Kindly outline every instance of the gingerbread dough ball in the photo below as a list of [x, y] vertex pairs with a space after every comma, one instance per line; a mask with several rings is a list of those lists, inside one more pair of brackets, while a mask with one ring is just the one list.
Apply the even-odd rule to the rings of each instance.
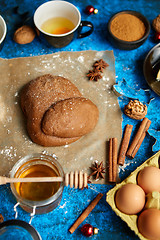
[[69, 144], [78, 140], [78, 139], [92, 131], [96, 125], [98, 121], [99, 116], [99, 112], [97, 106], [92, 102], [90, 100], [83, 97], [76, 86], [69, 80], [65, 78], [58, 76], [53, 76], [49, 74], [46, 74], [35, 79], [29, 82], [23, 89], [21, 93], [21, 106], [27, 120], [27, 127], [28, 133], [33, 142], [43, 146], [60, 146], [64, 145]]
[[21, 27], [16, 30], [14, 34], [13, 40], [19, 44], [27, 44], [33, 41], [36, 35], [34, 31], [30, 26], [25, 25]]
[[75, 137], [80, 137], [88, 133], [93, 130], [98, 120], [99, 113], [97, 108], [95, 104], [88, 99], [81, 97], [78, 98], [71, 98], [60, 101], [50, 107], [45, 113], [42, 122], [42, 130], [45, 134], [58, 137], [66, 138]]
[[160, 33], [160, 14], [153, 20], [152, 25], [153, 27], [156, 32]]

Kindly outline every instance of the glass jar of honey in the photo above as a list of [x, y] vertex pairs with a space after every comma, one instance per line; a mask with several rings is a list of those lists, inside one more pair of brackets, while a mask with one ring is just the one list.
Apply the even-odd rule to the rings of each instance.
[[[63, 182], [24, 182], [22, 183], [11, 183], [11, 190], [14, 196], [16, 197], [17, 201], [24, 210], [32, 214], [34, 209], [35, 214], [41, 214], [46, 213], [51, 211], [58, 206], [61, 200], [64, 186]], [[64, 178], [64, 173], [62, 168], [58, 161], [53, 157], [48, 155], [42, 154], [37, 153], [37, 154], [28, 155], [22, 158], [18, 161], [16, 163], [13, 167], [10, 173], [10, 177], [18, 178], [33, 177], [60, 177]]]

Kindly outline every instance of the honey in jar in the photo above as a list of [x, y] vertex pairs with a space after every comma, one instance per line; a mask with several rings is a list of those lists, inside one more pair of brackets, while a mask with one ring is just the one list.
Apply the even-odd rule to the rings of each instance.
[[[17, 201], [24, 210], [31, 213], [33, 212], [33, 209], [35, 209], [35, 214], [39, 214], [46, 213], [51, 211], [58, 206], [61, 200], [64, 186], [64, 182], [27, 182], [25, 183], [10, 183], [11, 190]], [[48, 155], [35, 153], [35, 154], [28, 155], [22, 158], [16, 162], [11, 171], [10, 174], [11, 177], [19, 178], [36, 177], [64, 177], [64, 173], [62, 168], [59, 162], [53, 157]]]
[[[55, 182], [29, 182], [25, 183], [16, 183], [15, 186], [17, 192], [22, 198], [34, 201], [39, 201], [44, 200], [51, 197], [53, 195], [58, 191], [60, 184], [61, 183]], [[33, 177], [54, 177], [58, 176], [56, 172], [51, 168], [42, 164], [39, 164], [28, 167], [24, 172], [22, 172], [19, 176], [20, 178]]]

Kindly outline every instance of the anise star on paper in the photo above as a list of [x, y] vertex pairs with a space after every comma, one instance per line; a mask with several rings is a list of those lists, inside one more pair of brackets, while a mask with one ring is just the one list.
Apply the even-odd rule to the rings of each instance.
[[89, 70], [89, 74], [88, 72], [87, 77], [89, 77], [90, 82], [91, 81], [96, 80], [94, 81], [99, 81], [97, 80], [102, 78], [102, 77], [100, 73], [99, 74], [99, 70], [98, 72], [95, 68], [94, 70]]
[[105, 173], [105, 167], [103, 167], [103, 163], [102, 161], [99, 165], [96, 161], [94, 164], [95, 165], [89, 168], [93, 171], [89, 176], [90, 179], [90, 177], [95, 175], [95, 178], [96, 180], [100, 177], [104, 179], [104, 177], [103, 173]]
[[103, 72], [103, 68], [104, 69], [109, 66], [103, 59], [99, 59], [101, 60], [96, 61], [93, 66], [95, 69], [101, 72]]

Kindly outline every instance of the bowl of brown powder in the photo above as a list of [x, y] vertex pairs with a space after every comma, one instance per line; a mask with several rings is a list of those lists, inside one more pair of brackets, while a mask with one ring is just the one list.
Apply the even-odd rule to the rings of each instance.
[[126, 50], [130, 50], [135, 49], [139, 47], [144, 43], [148, 36], [150, 32], [150, 24], [146, 17], [140, 13], [135, 11], [127, 10], [126, 11], [122, 11], [117, 13], [111, 17], [108, 23], [108, 37], [111, 43], [117, 47], [118, 48]]

